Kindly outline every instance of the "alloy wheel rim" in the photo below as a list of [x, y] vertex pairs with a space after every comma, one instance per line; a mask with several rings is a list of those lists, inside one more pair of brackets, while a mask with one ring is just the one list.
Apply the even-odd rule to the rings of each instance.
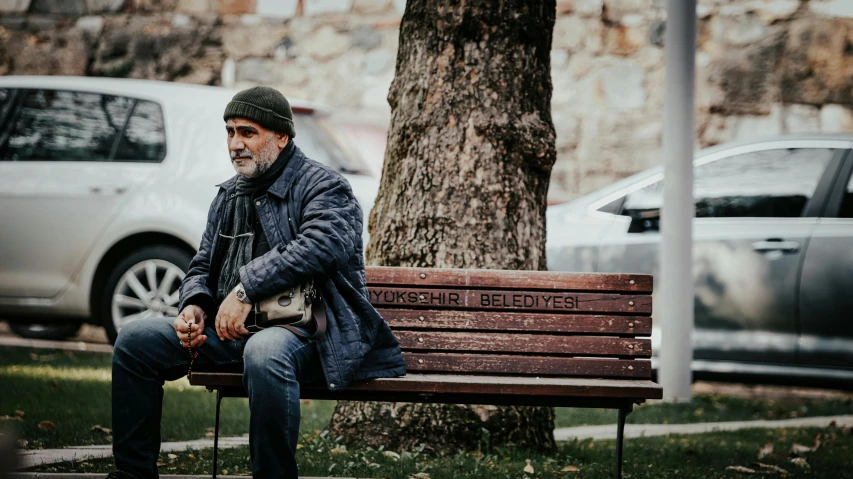
[[174, 317], [178, 316], [179, 287], [186, 273], [179, 267], [167, 261], [158, 259], [150, 259], [138, 263], [127, 270], [121, 277], [112, 294], [111, 307], [112, 321], [116, 332], [131, 322], [143, 319], [158, 317]]

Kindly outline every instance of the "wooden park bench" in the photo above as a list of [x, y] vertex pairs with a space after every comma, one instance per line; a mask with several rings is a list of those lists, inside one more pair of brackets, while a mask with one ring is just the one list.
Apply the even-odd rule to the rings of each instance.
[[[331, 392], [321, 385], [301, 387], [301, 398], [317, 399], [534, 406], [610, 408], [618, 409], [615, 477], [621, 477], [624, 420], [635, 404], [662, 397], [662, 388], [651, 380], [652, 276], [617, 274], [584, 274], [549, 272], [371, 267], [367, 269], [369, 299], [391, 327], [402, 348], [408, 372], [404, 377], [353, 382], [347, 390]], [[213, 467], [216, 478], [220, 404], [222, 397], [246, 397], [240, 372], [197, 372], [192, 373], [191, 383], [217, 392]]]

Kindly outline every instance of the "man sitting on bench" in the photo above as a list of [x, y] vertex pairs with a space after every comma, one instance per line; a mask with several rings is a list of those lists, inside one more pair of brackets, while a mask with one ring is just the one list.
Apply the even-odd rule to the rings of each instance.
[[[224, 112], [231, 160], [237, 175], [222, 184], [212, 204], [200, 247], [181, 286], [179, 317], [139, 320], [122, 327], [114, 348], [112, 382], [114, 455], [117, 469], [108, 478], [158, 478], [157, 462], [160, 445], [160, 421], [164, 381], [177, 379], [187, 374], [191, 367], [237, 365], [243, 362], [243, 383], [248, 392], [250, 409], [250, 451], [254, 478], [298, 478], [295, 456], [300, 418], [300, 383], [323, 381], [330, 390], [345, 389], [352, 380], [404, 376], [406, 367], [396, 338], [368, 299], [362, 248], [362, 212], [346, 180], [328, 167], [308, 159], [293, 142], [295, 134], [290, 105], [281, 93], [271, 88], [257, 87], [237, 93]], [[250, 335], [245, 324], [253, 322], [252, 304], [312, 279], [323, 301], [313, 305], [326, 311], [327, 329], [319, 339], [306, 339], [313, 331], [300, 335], [281, 327], [270, 327]]]

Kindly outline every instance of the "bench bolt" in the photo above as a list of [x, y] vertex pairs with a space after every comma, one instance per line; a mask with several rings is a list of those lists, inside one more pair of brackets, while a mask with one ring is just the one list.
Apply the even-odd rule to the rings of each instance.
[[634, 304], [634, 301], [629, 301], [629, 306], [634, 306], [635, 302]]
[[632, 328], [634, 327], [634, 323], [633, 322], [629, 322], [631, 323], [628, 323], [628, 327]]
[[633, 344], [629, 344], [628, 347], [630, 349], [634, 349], [634, 345]]
[[426, 278], [426, 274], [422, 273], [421, 272], [420, 277], [421, 279], [425, 279]]
[[634, 369], [633, 366], [628, 366], [628, 367], [627, 369], [632, 371]]
[[424, 339], [422, 338], [418, 338], [418, 342], [421, 343], [425, 342], [424, 341]]
[[421, 364], [425, 363], [424, 362], [424, 360], [422, 359], [418, 359], [418, 363]]
[[631, 280], [630, 279], [629, 284], [633, 285], [635, 284], [635, 280]]
[[422, 316], [420, 316], [419, 319], [419, 321], [424, 321], [424, 317]]
[[420, 295], [419, 298], [421, 300], [425, 299], [425, 296], [424, 295]]

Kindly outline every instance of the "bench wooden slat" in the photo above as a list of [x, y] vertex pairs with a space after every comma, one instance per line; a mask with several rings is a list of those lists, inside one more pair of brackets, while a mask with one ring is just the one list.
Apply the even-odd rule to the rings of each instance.
[[576, 273], [568, 274], [560, 272], [534, 271], [516, 271], [440, 269], [397, 267], [374, 267], [366, 267], [368, 283], [374, 285], [411, 285], [511, 289], [552, 289], [559, 290], [651, 293], [653, 288], [653, 279], [651, 275], [590, 273]]
[[652, 300], [651, 295], [586, 293], [559, 291], [550, 292], [523, 290], [511, 291], [491, 290], [451, 289], [382, 286], [368, 285], [370, 300], [373, 305], [379, 307], [400, 306], [409, 308], [414, 307], [426, 307], [434, 309], [495, 310], [529, 311], [548, 312], [554, 314], [585, 313], [651, 314]]
[[512, 353], [574, 355], [585, 356], [640, 357], [651, 357], [651, 339], [580, 336], [549, 336], [525, 334], [414, 331], [396, 331], [395, 335], [404, 350], [459, 351], [503, 352]]
[[427, 373], [501, 374], [535, 376], [616, 377], [644, 379], [650, 379], [652, 370], [650, 360], [624, 360], [616, 359], [555, 357], [504, 355], [474, 355], [468, 354], [403, 352], [407, 369], [411, 373]]
[[585, 333], [601, 335], [625, 335], [648, 336], [652, 331], [652, 317], [628, 316], [581, 315], [557, 315], [540, 313], [492, 312], [441, 310], [382, 309], [378, 311], [393, 329], [438, 329], [485, 330], [531, 332], [574, 333]]
[[[549, 397], [568, 398], [577, 397], [633, 399], [641, 400], [662, 398], [662, 387], [650, 380], [628, 379], [611, 379], [528, 377], [498, 377], [465, 375], [410, 374], [397, 378], [354, 381], [346, 391], [330, 392], [322, 384], [306, 385], [301, 388], [301, 397], [305, 399], [337, 399], [344, 400], [350, 397], [365, 398], [360, 392], [376, 393], [375, 400], [386, 400], [382, 393], [405, 393], [421, 395], [440, 395], [444, 394], [482, 396], [517, 396], [538, 399]], [[209, 373], [199, 372], [193, 374], [190, 384], [217, 387], [226, 387], [242, 390], [242, 375], [235, 373]]]

